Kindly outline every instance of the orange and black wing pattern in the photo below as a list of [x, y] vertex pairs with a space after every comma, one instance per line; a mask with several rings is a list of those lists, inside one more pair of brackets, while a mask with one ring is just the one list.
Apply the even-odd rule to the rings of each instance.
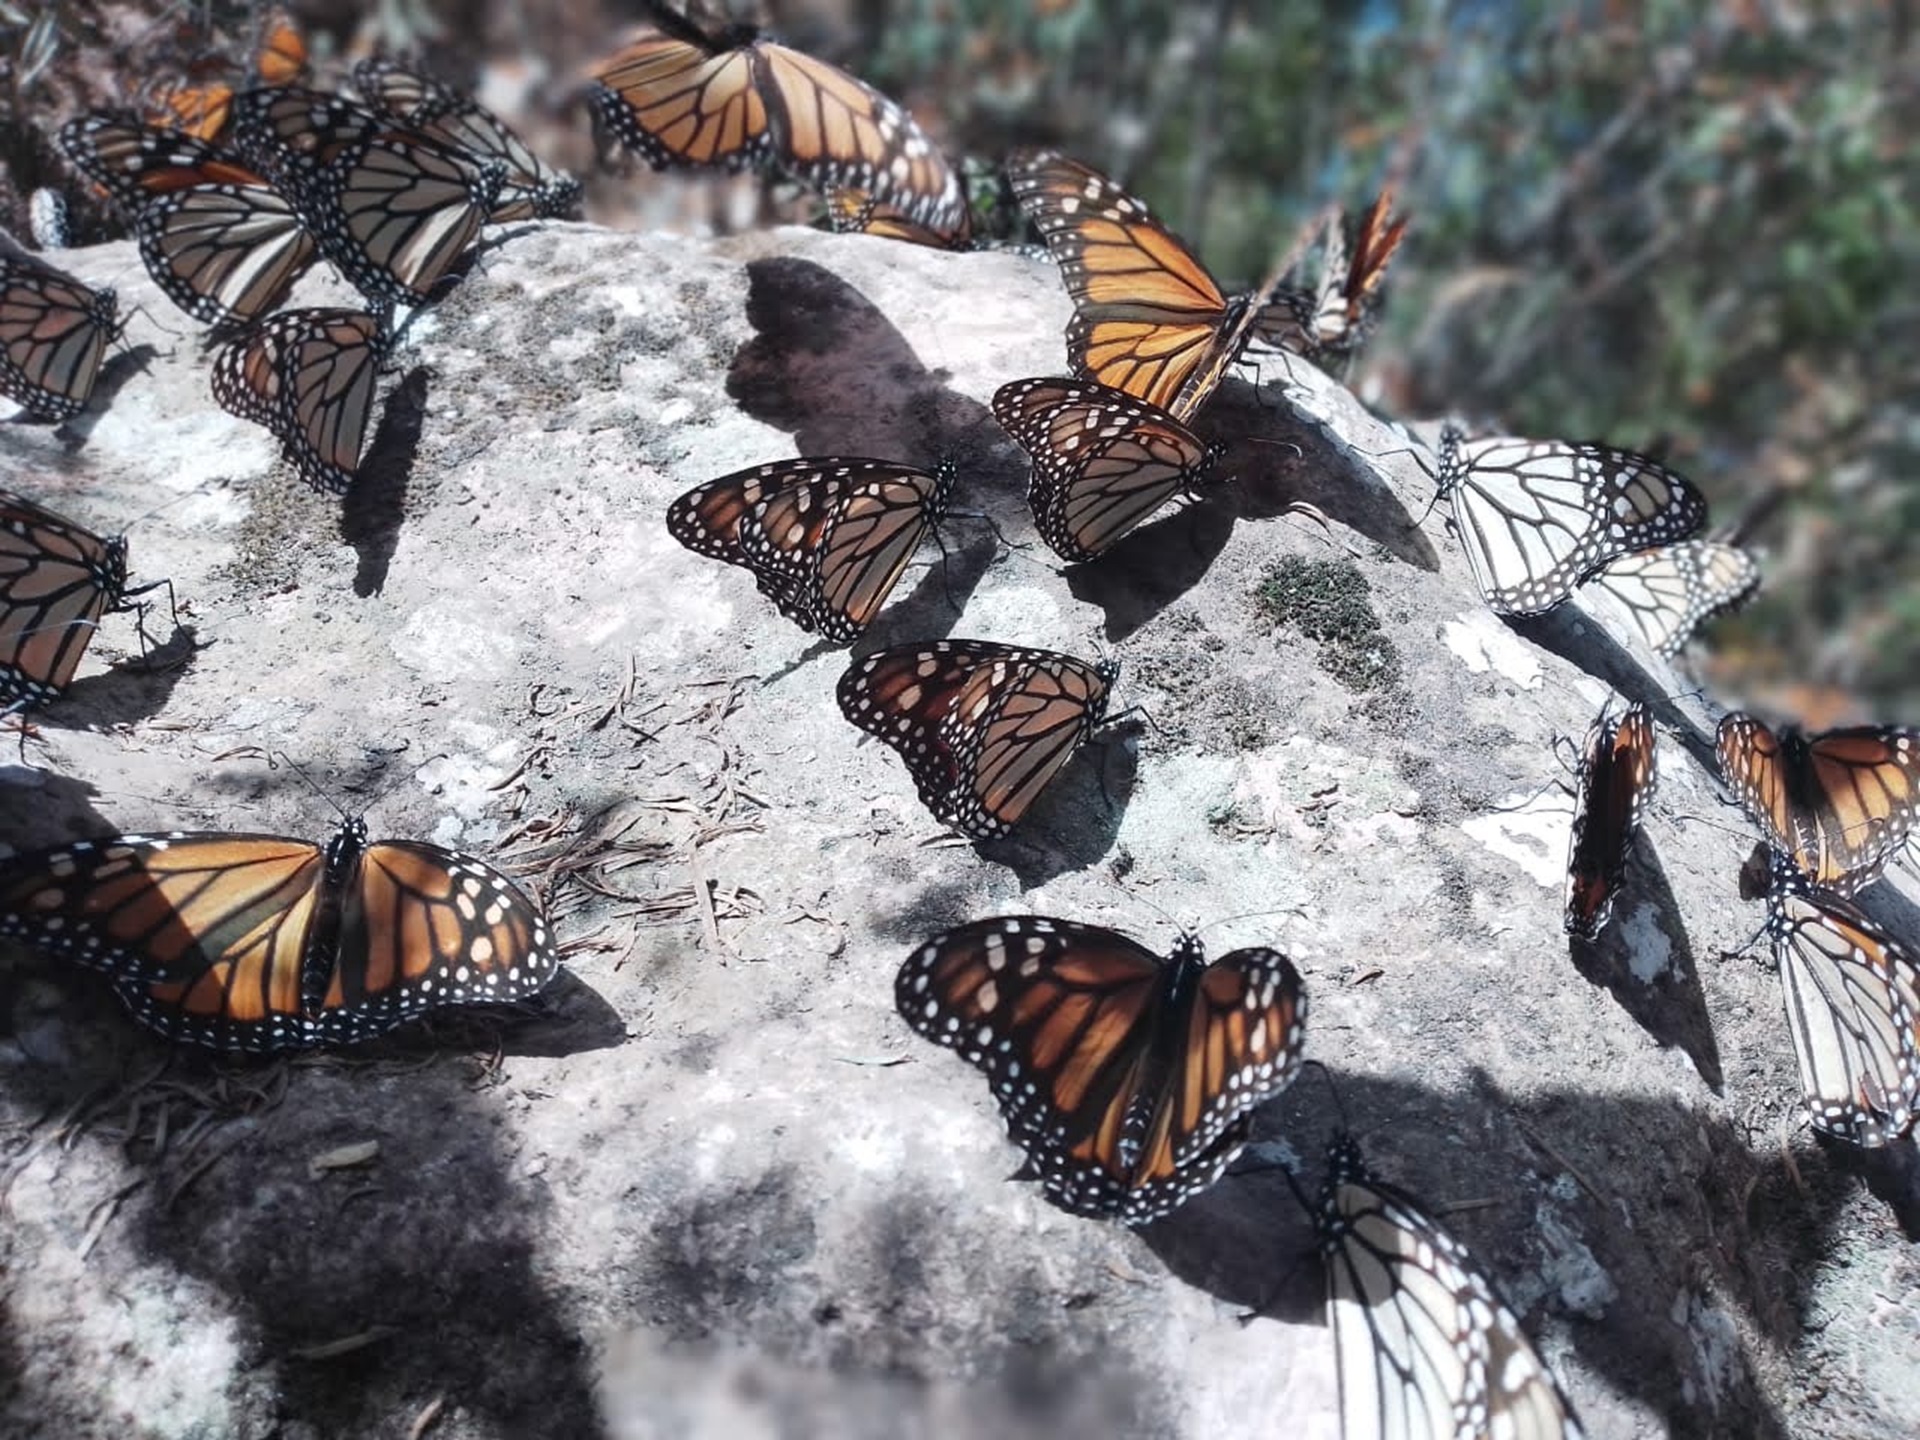
[[506, 1001], [532, 994], [555, 974], [558, 960], [543, 917], [509, 879], [479, 860], [415, 841], [368, 842], [363, 824], [348, 822], [327, 846], [276, 836], [220, 833], [125, 836], [0, 860], [0, 935], [108, 974], [137, 1019], [170, 1038], [224, 1050], [263, 1051], [356, 1042], [441, 1006]]
[[366, 312], [341, 309], [305, 309], [275, 313], [217, 352], [211, 382], [216, 402], [226, 411], [268, 429], [279, 441], [303, 480], [322, 492], [345, 494], [356, 476], [379, 373], [388, 343], [380, 318]]
[[1006, 167], [1015, 195], [1058, 263], [1076, 312], [1067, 332], [1069, 360], [1075, 373], [1171, 412], [1196, 375], [1212, 366], [1229, 333], [1240, 330], [1244, 304], [1228, 301], [1209, 273], [1180, 238], [1155, 220], [1148, 207], [1099, 172], [1055, 152], [1017, 152]]
[[91, 397], [108, 342], [118, 333], [117, 296], [110, 288], [96, 290], [8, 243], [0, 243], [0, 393], [36, 415], [63, 420], [81, 413]]
[[1789, 728], [1776, 733], [1750, 714], [1735, 711], [1722, 719], [1715, 739], [1723, 775], [1773, 847], [1784, 853], [1810, 883], [1848, 896], [1878, 879], [1887, 861], [1906, 845], [1920, 816], [1920, 730], [1885, 726], [1850, 727], [1807, 737]]
[[1196, 940], [1186, 936], [1167, 960], [1114, 931], [1035, 915], [977, 921], [941, 935], [909, 956], [896, 979], [896, 1008], [915, 1030], [984, 1070], [1013, 1140], [1022, 1147], [1049, 1200], [1071, 1213], [1115, 1218], [1134, 1226], [1158, 1219], [1215, 1182], [1243, 1145], [1246, 1116], [1290, 1083], [1301, 1059], [1307, 1005], [1300, 977], [1286, 956], [1269, 949], [1240, 949], [1208, 965]]
[[1564, 909], [1565, 931], [1589, 940], [1596, 939], [1608, 922], [1621, 887], [1644, 807], [1651, 797], [1655, 782], [1656, 734], [1647, 705], [1637, 702], [1615, 719], [1604, 713], [1589, 730], [1583, 750], [1573, 820]]
[[102, 615], [122, 605], [127, 581], [125, 542], [119, 538], [105, 539], [19, 495], [0, 490], [0, 707], [54, 699], [68, 686]]
[[837, 686], [837, 700], [847, 720], [895, 748], [908, 767], [922, 801], [938, 820], [977, 839], [1007, 834], [1104, 714], [1108, 692], [1117, 670], [1109, 661], [1094, 665], [1056, 652], [975, 640], [948, 640], [882, 650], [850, 667]]
[[698, 486], [674, 500], [667, 511], [668, 532], [690, 551], [746, 568], [784, 616], [836, 643], [857, 638], [879, 611], [925, 534], [945, 513], [956, 475], [951, 463], [932, 474], [890, 461], [845, 457], [805, 457], [742, 470]]
[[1093, 382], [1042, 377], [1011, 382], [996, 392], [991, 406], [997, 420], [1032, 457], [1028, 499], [1043, 540], [1065, 560], [1080, 561], [1096, 558], [1175, 497], [1197, 492], [1215, 461], [1215, 452], [1180, 421], [1154, 406]]

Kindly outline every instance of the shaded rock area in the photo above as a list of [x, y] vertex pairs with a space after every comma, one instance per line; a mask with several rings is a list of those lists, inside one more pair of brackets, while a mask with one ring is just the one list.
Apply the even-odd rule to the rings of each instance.
[[[709, 243], [557, 225], [517, 231], [406, 335], [362, 485], [342, 504], [297, 486], [264, 433], [214, 408], [201, 341], [144, 279], [128, 244], [72, 253], [69, 268], [140, 306], [93, 410], [66, 427], [5, 426], [0, 482], [129, 540], [136, 582], [170, 577], [180, 610], [107, 618], [71, 693], [0, 772], [0, 841], [19, 846], [150, 827], [329, 834], [339, 807], [367, 810], [375, 835], [420, 836], [493, 856], [550, 894], [569, 969], [547, 994], [506, 1012], [449, 1014], [367, 1047], [270, 1063], [171, 1052], [135, 1028], [102, 982], [15, 951], [0, 955], [1, 1432], [30, 1436], [1337, 1435], [1333, 1364], [1306, 1220], [1276, 1172], [1241, 1174], [1142, 1234], [1061, 1215], [1022, 1182], [981, 1076], [910, 1034], [891, 1008], [894, 969], [927, 934], [973, 916], [1026, 909], [1112, 925], [1160, 947], [1200, 924], [1211, 952], [1271, 943], [1296, 958], [1313, 1005], [1308, 1043], [1380, 1171], [1424, 1196], [1481, 1257], [1564, 1377], [1592, 1435], [1905, 1436], [1920, 1428], [1913, 1152], [1873, 1158], [1813, 1141], [1801, 1119], [1779, 992], [1735, 879], [1752, 842], [1709, 770], [1712, 718], [1674, 673], [1571, 608], [1517, 627], [1486, 614], [1406, 443], [1310, 366], [1274, 359], [1232, 381], [1200, 421], [1235, 484], [1140, 531], [1096, 564], [1061, 567], [1032, 533], [1022, 457], [985, 408], [1001, 382], [1061, 370], [1066, 301], [1049, 266], [1014, 254], [951, 255], [790, 229]], [[859, 648], [956, 634], [1119, 658], [1115, 708], [1138, 710], [1075, 758], [1013, 839], [975, 847], [939, 833], [894, 756], [840, 719], [832, 694], [847, 657], [781, 621], [743, 573], [682, 551], [661, 523], [671, 497], [718, 473], [803, 452], [960, 463], [956, 515]], [[1580, 737], [1611, 686], [1657, 702], [1661, 782], [1616, 920], [1598, 944], [1568, 946], [1559, 919], [1571, 779], [1553, 741]], [[1336, 1102], [1311, 1073], [1257, 1117], [1256, 1134], [1318, 1176]], [[1913, 905], [1882, 886], [1881, 917], [1920, 934]]]

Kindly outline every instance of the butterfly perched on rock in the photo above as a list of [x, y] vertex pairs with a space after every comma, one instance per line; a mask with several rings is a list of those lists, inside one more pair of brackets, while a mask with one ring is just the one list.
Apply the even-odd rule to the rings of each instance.
[[1286, 955], [1268, 948], [1240, 948], [1208, 964], [1196, 938], [1184, 935], [1166, 959], [1109, 928], [1035, 916], [1011, 916], [966, 924], [929, 940], [908, 958], [896, 976], [895, 1005], [914, 1030], [984, 1071], [1014, 1141], [1022, 1147], [1049, 1200], [1068, 1212], [1142, 1225], [1168, 1213], [1215, 1182], [1244, 1146], [1250, 1113], [1292, 1082], [1305, 1043], [1306, 999], [1300, 975]]
[[260, 1051], [357, 1042], [442, 1006], [513, 1001], [535, 993], [557, 974], [558, 953], [543, 914], [512, 881], [484, 861], [421, 841], [370, 839], [363, 821], [348, 820], [325, 846], [297, 838], [231, 833], [129, 835], [78, 842], [0, 860], [0, 937], [13, 937], [48, 955], [104, 972], [136, 1018], [168, 1037], [218, 1049]]
[[802, 627], [837, 643], [858, 638], [882, 607], [921, 541], [947, 511], [956, 477], [954, 464], [944, 461], [933, 474], [886, 460], [840, 457], [808, 457], [757, 466], [704, 483], [678, 497], [667, 510], [668, 533], [691, 551], [747, 569], [781, 613]]
[[1032, 457], [1028, 497], [1041, 537], [1062, 558], [1077, 562], [1097, 557], [1173, 498], [1201, 490], [1218, 454], [1176, 418], [1153, 405], [1094, 382], [1044, 377], [1014, 381], [998, 389], [991, 403], [996, 419]]
[[1596, 939], [1609, 920], [1623, 880], [1644, 807], [1652, 795], [1656, 774], [1656, 734], [1648, 707], [1637, 701], [1616, 718], [1603, 711], [1587, 733], [1579, 768], [1564, 902], [1564, 925], [1567, 932], [1588, 940]]
[[845, 718], [901, 753], [926, 808], [943, 823], [977, 839], [1003, 836], [1018, 822], [1075, 749], [1101, 721], [1118, 667], [1108, 660], [1093, 664], [1057, 652], [978, 640], [947, 640], [888, 648], [855, 663], [837, 684], [837, 700]]

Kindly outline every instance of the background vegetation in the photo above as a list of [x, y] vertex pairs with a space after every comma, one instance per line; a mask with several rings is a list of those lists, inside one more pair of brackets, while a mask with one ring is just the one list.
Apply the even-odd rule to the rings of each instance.
[[[1120, 177], [1195, 245], [1223, 280], [1251, 284], [1288, 245], [1297, 225], [1328, 200], [1357, 209], [1385, 182], [1414, 217], [1382, 329], [1353, 372], [1354, 387], [1385, 413], [1416, 418], [1451, 411], [1519, 433], [1605, 440], [1665, 455], [1713, 496], [1717, 530], [1765, 551], [1767, 586], [1753, 607], [1718, 627], [1710, 674], [1726, 693], [1815, 725], [1860, 715], [1920, 722], [1920, 344], [1920, 183], [1920, 85], [1910, 4], [1724, 0], [1720, 3], [1446, 3], [1084, 0], [772, 0], [759, 15], [787, 40], [845, 65], [907, 102], [950, 148], [988, 165], [1013, 144], [1054, 143]], [[323, 52], [428, 42], [454, 67], [509, 66], [534, 76], [529, 95], [559, 116], [585, 63], [645, 12], [637, 2], [592, 10], [552, 0], [383, 0], [382, 4], [296, 3]], [[11, 105], [0, 134], [16, 188], [47, 162], [41, 142], [83, 87], [61, 84], [61, 58], [126, 40], [133, 16], [244, 32], [247, 6], [0, 2], [0, 101]]]

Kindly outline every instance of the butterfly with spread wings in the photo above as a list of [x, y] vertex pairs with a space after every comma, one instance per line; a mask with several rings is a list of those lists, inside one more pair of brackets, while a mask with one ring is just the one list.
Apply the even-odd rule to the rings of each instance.
[[1774, 849], [1781, 850], [1812, 884], [1850, 895], [1879, 879], [1886, 862], [1906, 845], [1920, 816], [1920, 729], [1879, 726], [1850, 727], [1808, 736], [1788, 727], [1776, 732], [1748, 713], [1732, 712], [1722, 718], [1715, 739], [1722, 774]]
[[213, 393], [220, 408], [271, 431], [305, 482], [324, 493], [345, 494], [357, 475], [380, 370], [390, 342], [379, 317], [356, 310], [317, 308], [280, 312], [260, 322], [216, 353], [212, 376]]
[[0, 233], [0, 393], [37, 416], [65, 421], [79, 414], [90, 400], [108, 342], [120, 333], [116, 294], [111, 288], [94, 289], [43, 262]]
[[375, 305], [414, 305], [432, 298], [463, 262], [492, 214], [509, 172], [506, 163], [458, 152], [412, 126], [331, 95], [289, 87], [254, 90], [235, 98], [233, 140], [241, 154], [271, 180], [315, 237], [324, 255]]
[[1816, 1129], [1868, 1148], [1888, 1145], [1910, 1131], [1920, 1110], [1920, 956], [1841, 896], [1810, 884], [1788, 856], [1763, 844], [1755, 858], [1766, 862], [1768, 929], [1785, 999], [1788, 1023], [1805, 1101]]
[[1165, 411], [1095, 382], [1042, 378], [1013, 381], [997, 390], [991, 405], [996, 419], [1033, 459], [1028, 498], [1043, 540], [1065, 560], [1082, 561], [1097, 557], [1173, 498], [1200, 493], [1218, 453]]
[[841, 69], [762, 37], [755, 26], [736, 26], [711, 34], [663, 5], [652, 5], [656, 26], [596, 68], [588, 102], [597, 128], [660, 169], [778, 167], [820, 191], [856, 190], [919, 230], [953, 241], [969, 223], [968, 201], [959, 177], [906, 109]]
[[1505, 1440], [1580, 1440], [1584, 1433], [1566, 1396], [1509, 1307], [1462, 1243], [1441, 1226], [1414, 1196], [1372, 1174], [1352, 1136], [1336, 1136], [1315, 1220], [1328, 1280], [1328, 1304], [1336, 1349], [1343, 1435], [1349, 1440], [1466, 1440], [1470, 1437], [1501, 1437]]
[[1586, 736], [1579, 772], [1564, 900], [1564, 925], [1567, 932], [1588, 940], [1596, 939], [1607, 924], [1622, 884], [1644, 807], [1652, 796], [1656, 774], [1656, 734], [1647, 705], [1637, 701], [1616, 718], [1603, 711]]
[[78, 843], [0, 860], [0, 937], [17, 938], [45, 954], [105, 972], [135, 1017], [167, 1037], [224, 1050], [265, 1051], [360, 1041], [442, 1006], [513, 1001], [535, 993], [557, 974], [558, 954], [541, 911], [507, 877], [483, 861], [423, 842], [369, 839], [365, 823], [352, 819], [325, 845], [279, 836], [222, 833], [134, 835]]
[[976, 921], [939, 935], [909, 956], [895, 979], [896, 1007], [915, 1031], [985, 1071], [1012, 1138], [1024, 1149], [1049, 1201], [1070, 1213], [1146, 1225], [1212, 1185], [1244, 1146], [1251, 1112], [1286, 1087], [1299, 1069], [1307, 1001], [1299, 974], [1286, 956], [1267, 947], [1236, 950], [1209, 964], [1196, 938], [1184, 935], [1168, 959], [1109, 929], [1033, 915]]
[[582, 193], [580, 181], [540, 159], [513, 130], [471, 96], [402, 64], [388, 59], [369, 59], [356, 66], [351, 74], [356, 90], [375, 108], [453, 150], [481, 162], [498, 161], [505, 167], [505, 177], [489, 221], [493, 223], [566, 216], [577, 213]]
[[1630, 552], [1687, 538], [1706, 522], [1706, 500], [1690, 482], [1643, 455], [1598, 444], [1496, 437], [1471, 440], [1450, 424], [1442, 433], [1437, 483], [1487, 606], [1499, 615], [1533, 615], [1555, 608], [1599, 568]]
[[1741, 605], [1757, 590], [1761, 579], [1758, 565], [1748, 553], [1732, 545], [1695, 540], [1638, 550], [1604, 566], [1581, 587], [1582, 592], [1597, 590], [1610, 595], [1623, 607], [1646, 644], [1669, 658], [1679, 656], [1692, 634], [1710, 617]]
[[0, 708], [55, 699], [67, 688], [103, 614], [130, 609], [126, 543], [123, 537], [104, 538], [24, 497], [0, 489]]
[[802, 458], [753, 467], [703, 484], [678, 497], [667, 510], [667, 527], [674, 538], [694, 552], [746, 568], [783, 615], [834, 643], [857, 639], [880, 610], [924, 537], [946, 512], [956, 477], [955, 465], [945, 461], [933, 475], [890, 461], [848, 457]]
[[1021, 151], [1009, 158], [1006, 171], [1016, 198], [1040, 232], [1058, 265], [1076, 313], [1067, 330], [1068, 360], [1075, 374], [1139, 398], [1185, 423], [1204, 404], [1256, 333], [1260, 316], [1279, 293], [1284, 266], [1256, 291], [1230, 300], [1182, 240], [1156, 220], [1147, 206], [1096, 170], [1052, 151]]
[[845, 718], [901, 753], [923, 802], [937, 820], [977, 839], [1003, 836], [1017, 823], [1075, 749], [1100, 724], [1118, 667], [1111, 660], [1092, 664], [1056, 652], [974, 639], [894, 646], [855, 663], [837, 684], [837, 701]]
[[59, 144], [73, 165], [103, 190], [132, 224], [147, 271], [171, 300], [197, 319], [216, 325], [244, 323], [278, 308], [317, 255], [314, 239], [293, 209], [264, 178], [218, 148], [188, 134], [147, 126], [128, 114], [98, 112], [69, 122], [59, 133]]

